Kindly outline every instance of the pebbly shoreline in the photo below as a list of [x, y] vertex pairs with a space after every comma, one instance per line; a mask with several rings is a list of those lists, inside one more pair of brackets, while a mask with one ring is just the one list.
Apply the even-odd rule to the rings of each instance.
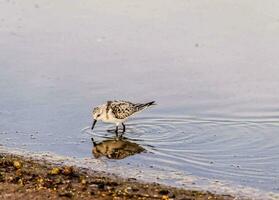
[[113, 175], [72, 166], [64, 165], [58, 165], [44, 160], [40, 161], [27, 157], [6, 153], [0, 153], [0, 199], [85, 199], [166, 199], [194, 200], [209, 199], [228, 200], [235, 199], [234, 196], [214, 194], [210, 192], [204, 191], [189, 190], [167, 186], [156, 183], [144, 183], [132, 178], [126, 179]]

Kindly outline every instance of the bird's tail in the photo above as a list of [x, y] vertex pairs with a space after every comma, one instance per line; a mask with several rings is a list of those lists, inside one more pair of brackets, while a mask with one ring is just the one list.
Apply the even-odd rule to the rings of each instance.
[[141, 104], [136, 104], [136, 109], [139, 111], [143, 110], [150, 106], [155, 105], [156, 105], [155, 102], [156, 101], [152, 101], [147, 103]]

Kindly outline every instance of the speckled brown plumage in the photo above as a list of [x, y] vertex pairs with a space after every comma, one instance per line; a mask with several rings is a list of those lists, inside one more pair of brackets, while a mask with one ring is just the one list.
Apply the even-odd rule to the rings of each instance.
[[139, 107], [137, 105], [139, 104], [135, 104], [127, 101], [114, 101], [109, 104], [109, 109], [111, 109], [113, 114], [114, 114], [115, 118], [120, 119], [124, 119], [130, 116], [136, 112], [139, 111]]

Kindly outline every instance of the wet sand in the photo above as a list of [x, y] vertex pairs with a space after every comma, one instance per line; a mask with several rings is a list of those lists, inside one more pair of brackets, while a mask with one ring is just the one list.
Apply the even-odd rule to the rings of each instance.
[[221, 195], [215, 194], [205, 191], [198, 191], [176, 188], [154, 183], [146, 183], [140, 182], [135, 179], [124, 179], [111, 174], [107, 174], [102, 172], [91, 171], [73, 166], [59, 165], [46, 161], [36, 160], [28, 157], [24, 157], [5, 153], [0, 153], [0, 199], [66, 199], [70, 198], [75, 199], [166, 199], [180, 199], [182, 200], [207, 199], [230, 200], [235, 198], [229, 195]]

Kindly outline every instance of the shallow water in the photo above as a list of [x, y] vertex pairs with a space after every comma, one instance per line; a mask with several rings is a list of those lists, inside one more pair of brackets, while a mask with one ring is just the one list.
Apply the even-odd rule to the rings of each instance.
[[[166, 176], [171, 172], [213, 180], [279, 193], [279, 92], [279, 62], [278, 53], [279, 15], [277, 1], [264, 5], [259, 1], [230, 2], [194, 1], [131, 1], [113, 2], [85, 1], [81, 2], [69, 1], [52, 2], [43, 0], [31, 1], [12, 1], [0, 1], [0, 118], [0, 136], [2, 145], [36, 151], [47, 151], [78, 158], [93, 158], [91, 151], [92, 146], [91, 137], [100, 142], [114, 135], [105, 131], [113, 125], [98, 123], [93, 133], [90, 131], [92, 107], [111, 99], [122, 99], [140, 102], [155, 100], [158, 105], [135, 116], [127, 124], [127, 132], [124, 136], [129, 140], [145, 148], [147, 152], [127, 157], [122, 160], [113, 160], [101, 158], [108, 166], [129, 166], [136, 169], [156, 168], [165, 171]], [[168, 184], [175, 184], [170, 175]]]

